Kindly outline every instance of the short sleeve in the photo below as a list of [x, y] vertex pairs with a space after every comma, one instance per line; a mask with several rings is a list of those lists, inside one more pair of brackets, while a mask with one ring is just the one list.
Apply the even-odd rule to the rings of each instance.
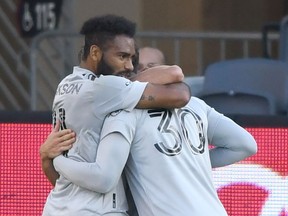
[[136, 81], [132, 82], [129, 80], [121, 77], [113, 76], [101, 76], [97, 79], [95, 79], [91, 93], [93, 95], [93, 99], [94, 109], [96, 113], [104, 113], [108, 114], [109, 113], [117, 110], [122, 109], [129, 111], [135, 108], [142, 96], [147, 84], [146, 82], [142, 82]]
[[111, 133], [117, 132], [122, 134], [129, 143], [131, 144], [135, 134], [137, 121], [136, 111], [129, 112], [122, 110], [118, 110], [120, 111], [113, 112], [107, 116], [105, 120], [102, 128], [101, 135], [100, 139], [102, 139], [106, 136]]

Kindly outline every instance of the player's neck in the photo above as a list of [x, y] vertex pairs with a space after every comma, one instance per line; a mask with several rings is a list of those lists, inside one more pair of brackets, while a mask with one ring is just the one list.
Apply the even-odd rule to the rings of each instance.
[[84, 60], [81, 60], [79, 67], [81, 67], [82, 68], [90, 71], [97, 75], [97, 72], [95, 67], [94, 65], [94, 68], [92, 64], [89, 64], [89, 62]]

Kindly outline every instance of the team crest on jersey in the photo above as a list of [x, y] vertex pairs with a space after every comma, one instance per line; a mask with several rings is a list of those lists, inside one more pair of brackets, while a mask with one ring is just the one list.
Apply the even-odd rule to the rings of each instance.
[[90, 74], [85, 73], [81, 75], [88, 79], [93, 81], [98, 77], [96, 75], [92, 74], [88, 73]]
[[89, 79], [93, 81], [96, 79], [96, 76], [92, 74], [89, 74], [88, 76], [88, 80]]
[[128, 81], [124, 84], [127, 86], [128, 86], [133, 82], [129, 81]]
[[111, 112], [109, 116], [110, 116], [114, 117], [118, 115], [122, 110], [116, 110], [118, 111]]

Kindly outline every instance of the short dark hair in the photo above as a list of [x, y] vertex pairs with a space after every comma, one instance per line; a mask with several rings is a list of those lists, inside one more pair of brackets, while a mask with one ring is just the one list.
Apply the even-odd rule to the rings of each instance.
[[112, 15], [105, 15], [103, 16], [99, 16], [91, 18], [84, 23], [81, 29], [80, 33], [85, 36], [85, 42], [83, 52], [83, 58], [86, 59], [89, 53], [91, 45], [98, 45], [101, 49], [105, 50], [107, 42], [113, 40], [116, 36], [121, 35], [125, 35], [131, 38], [135, 37], [136, 29], [136, 25], [134, 22], [130, 21], [124, 17], [120, 16]]

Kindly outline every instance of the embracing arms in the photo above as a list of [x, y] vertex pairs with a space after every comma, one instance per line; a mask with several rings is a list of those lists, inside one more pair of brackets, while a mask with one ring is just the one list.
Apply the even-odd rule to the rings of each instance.
[[130, 78], [131, 81], [135, 81], [137, 80], [143, 82], [148, 82], [152, 84], [168, 84], [182, 82], [184, 79], [184, 75], [182, 70], [179, 66], [175, 65], [170, 66], [166, 65], [160, 65], [162, 66], [157, 66], [147, 69], [144, 71], [140, 73], [138, 73]]
[[[146, 87], [142, 96], [136, 108], [176, 108], [181, 107], [187, 104], [190, 98], [190, 91], [188, 86], [184, 83], [182, 81], [184, 77], [181, 67], [175, 66], [161, 66], [148, 69], [144, 72], [138, 74], [131, 78], [132, 81], [136, 80], [144, 82], [149, 82]], [[55, 170], [53, 166], [53, 160], [56, 156], [61, 154], [62, 152], [71, 148], [71, 144], [75, 141], [75, 136], [73, 141], [68, 137], [73, 135], [67, 130], [57, 132], [59, 129], [59, 127], [53, 130], [45, 142], [41, 145], [40, 150], [40, 155], [42, 164], [42, 168], [49, 181], [54, 185], [59, 175]], [[71, 142], [70, 145], [65, 145], [65, 142]], [[63, 143], [61, 143], [66, 137], [68, 139]], [[68, 136], [62, 136], [66, 134]]]
[[100, 143], [97, 152], [96, 162], [92, 163], [82, 162], [78, 162], [60, 155], [54, 159], [54, 163], [55, 169], [65, 177], [75, 184], [90, 190], [95, 191], [101, 193], [106, 193], [116, 186], [120, 178], [125, 165], [129, 155], [130, 148], [130, 144], [124, 136], [117, 132], [108, 134], [105, 138], [103, 138]]
[[175, 65], [171, 66], [163, 65], [150, 68], [138, 74], [131, 78], [132, 82], [136, 80], [143, 82], [148, 82], [144, 92], [136, 108], [168, 108], [166, 109], [175, 108], [179, 108], [185, 106], [189, 102], [191, 95], [189, 87], [183, 82], [184, 76], [182, 70], [179, 66]]

